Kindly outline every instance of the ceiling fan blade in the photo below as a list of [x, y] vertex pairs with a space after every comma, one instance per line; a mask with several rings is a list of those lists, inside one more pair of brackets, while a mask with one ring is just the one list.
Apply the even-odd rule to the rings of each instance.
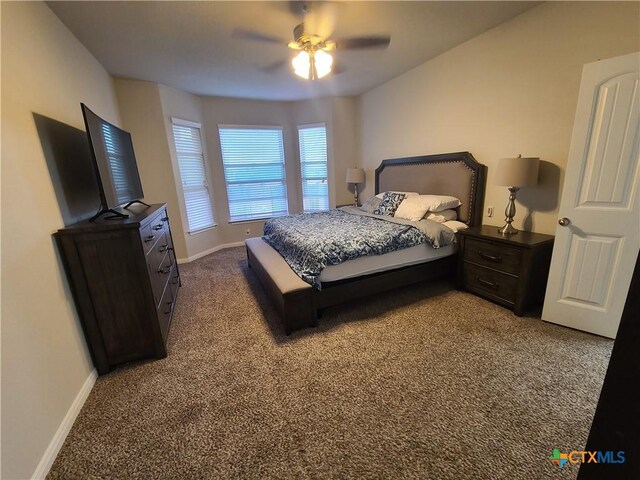
[[337, 22], [337, 5], [333, 2], [315, 2], [304, 18], [304, 22], [307, 30], [324, 39], [329, 38], [334, 32]]
[[272, 73], [288, 64], [290, 62], [287, 60], [279, 60], [281, 61], [274, 62], [274, 63], [261, 68], [260, 70], [266, 73]]
[[337, 75], [345, 72], [348, 70], [343, 63], [334, 59], [334, 60], [331, 71], [332, 71], [332, 74]]
[[290, 13], [297, 16], [302, 16], [305, 14], [308, 7], [308, 2], [304, 2], [296, 0], [291, 0], [287, 2], [287, 6]]
[[359, 37], [340, 39], [335, 40], [336, 47], [341, 50], [372, 48], [387, 48], [390, 43], [390, 37], [386, 36], [376, 36], [374, 37]]
[[288, 40], [254, 31], [241, 28], [235, 28], [232, 33], [232, 38], [241, 39], [264, 42], [273, 43], [281, 45], [288, 45]]

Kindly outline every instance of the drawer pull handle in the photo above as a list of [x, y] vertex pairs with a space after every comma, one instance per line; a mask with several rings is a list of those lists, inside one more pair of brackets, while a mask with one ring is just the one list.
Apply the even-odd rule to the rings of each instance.
[[498, 289], [499, 288], [499, 284], [498, 283], [494, 283], [483, 279], [478, 276], [476, 276], [476, 280], [481, 284], [489, 287], [494, 289]]
[[490, 255], [485, 253], [478, 249], [478, 253], [480, 257], [486, 260], [498, 263], [502, 261], [502, 257], [500, 256], [496, 256]]
[[147, 243], [153, 240], [155, 237], [154, 235], [150, 235], [146, 237], [145, 236], [144, 242]]
[[170, 314], [172, 310], [172, 307], [173, 301], [168, 301], [170, 302], [166, 302], [167, 306], [168, 306], [168, 310], [164, 310], [166, 311], [162, 312], [166, 315]]
[[163, 225], [162, 224], [158, 224], [153, 227], [153, 230], [157, 231], [162, 229], [163, 227]]
[[168, 250], [169, 249], [167, 244], [160, 246], [159, 251], [161, 253], [162, 253]]
[[158, 273], [163, 274], [167, 274], [169, 273], [171, 269], [171, 265], [169, 265], [162, 268], [158, 269]]

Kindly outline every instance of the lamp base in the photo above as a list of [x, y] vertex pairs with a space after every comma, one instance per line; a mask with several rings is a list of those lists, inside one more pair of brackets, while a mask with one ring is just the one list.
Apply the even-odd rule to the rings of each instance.
[[504, 226], [498, 229], [498, 232], [504, 235], [518, 234], [516, 233], [520, 232], [509, 223], [506, 223]]
[[516, 195], [520, 187], [509, 187], [509, 191], [510, 193], [508, 203], [505, 209], [505, 225], [498, 230], [498, 232], [504, 235], [509, 235], [518, 233], [518, 230], [511, 225], [514, 219], [516, 211], [515, 201], [516, 199]]

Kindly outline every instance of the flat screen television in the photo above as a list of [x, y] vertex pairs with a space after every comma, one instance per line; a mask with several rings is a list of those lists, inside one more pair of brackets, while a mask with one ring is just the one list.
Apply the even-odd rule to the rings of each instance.
[[125, 218], [129, 215], [113, 209], [125, 204], [125, 209], [135, 202], [139, 202], [144, 197], [130, 133], [121, 129], [101, 118], [89, 109], [85, 104], [81, 104], [85, 124], [92, 156], [98, 181], [101, 200], [101, 210], [91, 219], [93, 220], [106, 213], [112, 214], [109, 218]]

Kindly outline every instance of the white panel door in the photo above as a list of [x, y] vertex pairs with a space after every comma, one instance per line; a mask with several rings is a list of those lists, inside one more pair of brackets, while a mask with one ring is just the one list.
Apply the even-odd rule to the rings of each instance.
[[584, 66], [561, 203], [548, 284], [542, 316], [544, 320], [608, 337], [615, 338], [640, 245], [639, 173], [640, 117], [640, 52], [590, 64]]

